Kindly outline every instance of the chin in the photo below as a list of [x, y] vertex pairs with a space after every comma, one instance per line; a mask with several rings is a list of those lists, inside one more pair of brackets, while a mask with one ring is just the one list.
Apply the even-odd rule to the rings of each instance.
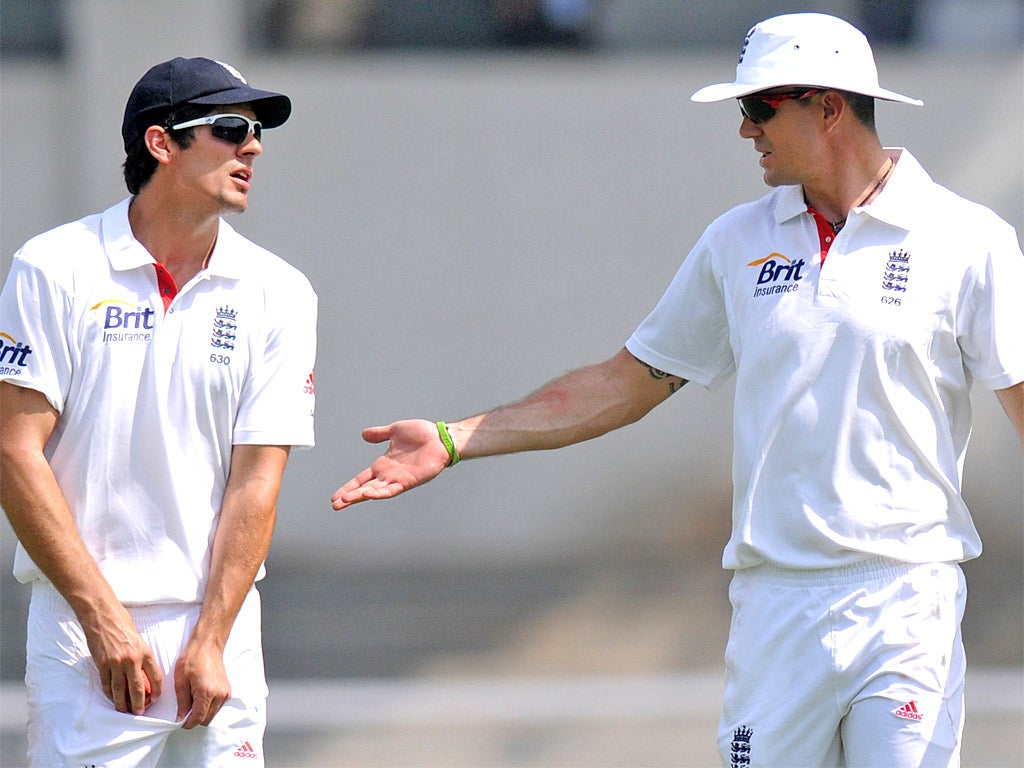
[[223, 206], [224, 215], [240, 214], [246, 211], [248, 206], [248, 199], [243, 197], [242, 199], [234, 198], [228, 199], [223, 201]]
[[798, 184], [799, 182], [793, 179], [788, 178], [776, 171], [766, 170], [763, 174], [763, 180], [766, 185], [770, 187], [775, 187]]

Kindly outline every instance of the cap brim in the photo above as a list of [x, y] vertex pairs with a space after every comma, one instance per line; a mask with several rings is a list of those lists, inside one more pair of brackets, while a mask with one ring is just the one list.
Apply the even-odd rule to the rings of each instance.
[[922, 106], [923, 101], [881, 88], [869, 89], [845, 87], [837, 85], [828, 85], [823, 83], [805, 82], [800, 83], [763, 81], [756, 84], [734, 82], [714, 84], [703, 87], [691, 95], [691, 100], [695, 102], [707, 103], [739, 98], [774, 88], [792, 86], [803, 86], [837, 90], [843, 90], [861, 94], [884, 100]]
[[202, 105], [217, 105], [250, 104], [256, 115], [263, 128], [268, 129], [278, 127], [288, 120], [291, 112], [291, 102], [288, 96], [282, 94], [250, 88], [235, 88], [191, 99], [187, 103]]

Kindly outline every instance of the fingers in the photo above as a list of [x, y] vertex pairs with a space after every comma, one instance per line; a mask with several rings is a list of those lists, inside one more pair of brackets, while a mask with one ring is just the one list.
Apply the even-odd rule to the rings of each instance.
[[176, 674], [175, 685], [175, 691], [177, 703], [177, 709], [176, 720], [180, 721], [187, 716], [191, 716], [192, 706], [192, 695], [191, 686], [183, 674], [179, 679]]
[[365, 428], [362, 433], [362, 437], [365, 442], [376, 444], [389, 440], [391, 435], [392, 425], [386, 426], [377, 426]]
[[349, 493], [344, 495], [340, 489], [332, 497], [332, 510], [339, 511], [365, 500], [361, 494], [355, 494]]
[[374, 480], [374, 473], [372, 468], [367, 468], [346, 483], [335, 492], [332, 497], [332, 505], [335, 510], [340, 510], [346, 507], [364, 500], [365, 497], [361, 491], [362, 486], [366, 485]]
[[218, 712], [231, 695], [231, 687], [224, 664], [222, 652], [216, 645], [197, 642], [189, 640], [175, 664], [174, 682], [177, 704], [177, 720], [182, 722], [182, 729], [191, 729], [197, 726], [208, 726]]
[[201, 726], [208, 726], [224, 704], [230, 698], [231, 692], [230, 686], [224, 678], [210, 680], [208, 685], [201, 681], [190, 682], [186, 679], [175, 684], [177, 702], [178, 706], [176, 720], [183, 721], [181, 727], [186, 730]]
[[125, 713], [142, 714], [160, 694], [162, 683], [162, 674], [152, 650], [139, 634], [129, 613], [118, 601], [101, 602], [99, 611], [90, 614], [82, 623], [92, 662], [95, 666], [104, 695], [111, 701], [117, 711]]
[[153, 690], [153, 685], [150, 677], [145, 670], [140, 670], [141, 680], [141, 690], [135, 685], [134, 681], [130, 681], [128, 689], [131, 709], [132, 713], [138, 715], [144, 714], [159, 694], [154, 695]]
[[401, 493], [404, 489], [401, 484], [374, 477], [372, 471], [368, 469], [338, 489], [332, 497], [332, 506], [335, 511], [340, 510], [366, 500], [379, 500], [391, 498]]
[[142, 715], [159, 695], [162, 687], [162, 676], [152, 659], [148, 658], [144, 664], [139, 666], [132, 665], [127, 667], [110, 667], [108, 673], [104, 678], [102, 686], [105, 695], [114, 705], [116, 711]]
[[101, 674], [101, 683], [104, 694], [114, 705], [115, 709], [119, 712], [128, 712], [128, 699], [126, 682], [126, 678], [119, 668], [110, 668], [105, 676]]
[[152, 690], [151, 683], [146, 673], [139, 669], [136, 674], [128, 676], [126, 680], [126, 686], [128, 694], [128, 703], [130, 710], [133, 714], [140, 715], [144, 713], [148, 705]]
[[364, 440], [371, 443], [390, 442], [386, 452], [371, 465], [339, 488], [332, 497], [332, 509], [339, 510], [366, 500], [390, 499], [435, 477], [447, 466], [449, 459], [447, 450], [440, 439], [435, 423], [424, 420], [405, 420], [382, 426], [366, 428], [362, 434]]
[[145, 676], [145, 686], [147, 695], [145, 705], [147, 709], [161, 694], [163, 686], [163, 675], [154, 658], [149, 657], [143, 662], [142, 671]]
[[[372, 483], [376, 480], [375, 469], [371, 466], [358, 474], [338, 489], [332, 496], [332, 508], [338, 511], [365, 500], [375, 498], [384, 498], [366, 492], [374, 487]], [[393, 425], [377, 426], [365, 428], [361, 434], [364, 441], [375, 444], [385, 442], [391, 439]]]
[[184, 718], [181, 727], [185, 730], [189, 730], [198, 726], [209, 726], [213, 719], [230, 696], [229, 692], [216, 694], [206, 691], [189, 692], [188, 697], [187, 708], [183, 709], [184, 703], [179, 695], [178, 715], [176, 719], [180, 721]]

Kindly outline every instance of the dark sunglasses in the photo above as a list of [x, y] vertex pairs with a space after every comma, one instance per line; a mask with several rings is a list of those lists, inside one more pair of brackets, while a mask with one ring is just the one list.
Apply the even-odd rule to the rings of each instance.
[[820, 92], [820, 89], [813, 89], [799, 90], [767, 95], [755, 95], [738, 98], [741, 114], [755, 124], [763, 124], [773, 117], [782, 103], [791, 100], [801, 100]]
[[212, 135], [220, 139], [239, 146], [246, 141], [250, 133], [259, 141], [261, 137], [261, 123], [239, 114], [213, 114], [207, 116], [172, 125], [170, 130], [177, 130], [204, 125], [210, 125]]

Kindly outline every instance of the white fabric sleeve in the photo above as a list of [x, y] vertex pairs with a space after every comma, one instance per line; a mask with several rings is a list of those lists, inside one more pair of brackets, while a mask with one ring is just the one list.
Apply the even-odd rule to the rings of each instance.
[[659, 302], [626, 343], [627, 350], [645, 363], [666, 372], [712, 388], [726, 380], [735, 371], [735, 362], [731, 345], [728, 313], [722, 285], [713, 268], [713, 235], [709, 228], [689, 253]]
[[1002, 389], [1024, 381], [1024, 302], [1020, 293], [1024, 284], [1024, 258], [1012, 227], [1001, 221], [991, 228], [993, 243], [962, 297], [957, 315], [957, 337], [967, 366], [977, 381], [988, 389]]
[[64, 290], [38, 267], [25, 258], [23, 248], [15, 256], [0, 298], [0, 380], [40, 391], [58, 412], [62, 412], [71, 381], [73, 362], [66, 335], [70, 314], [70, 303]]
[[311, 448], [314, 443], [314, 420], [315, 398], [313, 375], [316, 351], [317, 296], [303, 277], [298, 289], [277, 293], [273, 302], [268, 302], [264, 319], [264, 349], [255, 349], [251, 372], [243, 391], [234, 430], [233, 444], [282, 445]]

